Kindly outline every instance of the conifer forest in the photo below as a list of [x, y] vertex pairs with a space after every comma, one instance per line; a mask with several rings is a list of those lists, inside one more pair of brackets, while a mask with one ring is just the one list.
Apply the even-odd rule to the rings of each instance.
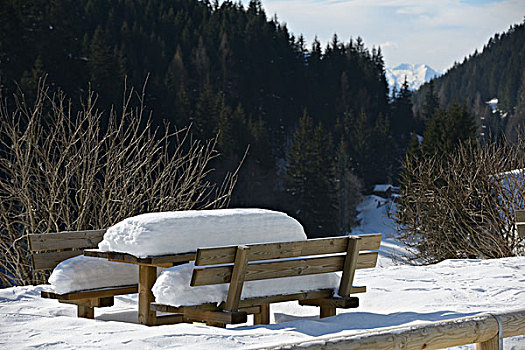
[[[219, 179], [242, 163], [230, 207], [260, 207], [284, 211], [299, 219], [311, 237], [349, 232], [355, 223], [360, 197], [378, 183], [398, 183], [407, 150], [424, 154], [448, 151], [459, 139], [478, 139], [481, 114], [488, 113], [483, 101], [498, 95], [509, 117], [492, 122], [494, 133], [503, 134], [525, 119], [524, 23], [511, 29], [508, 33], [491, 39], [483, 53], [476, 53], [414, 94], [405, 83], [399, 90], [389, 91], [381, 47], [368, 47], [361, 37], [340, 38], [335, 33], [330, 43], [308, 42], [299, 34], [290, 32], [285, 24], [265, 13], [259, 0], [252, 0], [246, 5], [230, 1], [162, 0], [65, 0], [43, 1], [0, 0], [0, 79], [2, 98], [9, 99], [20, 90], [28, 101], [33, 100], [42, 78], [50, 91], [62, 91], [78, 105], [92, 90], [98, 95], [97, 108], [103, 110], [122, 108], [125, 86], [145, 91], [145, 105], [151, 116], [151, 128], [167, 123], [180, 129], [190, 126], [193, 138], [204, 141], [217, 137], [218, 158], [213, 159], [214, 175]], [[513, 55], [506, 54], [505, 47], [522, 45]], [[485, 91], [458, 81], [464, 79], [477, 86], [487, 83]], [[420, 146], [416, 134], [425, 136]]]

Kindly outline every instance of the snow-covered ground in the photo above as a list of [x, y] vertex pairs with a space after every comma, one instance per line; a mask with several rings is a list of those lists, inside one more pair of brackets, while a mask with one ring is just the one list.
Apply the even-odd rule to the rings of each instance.
[[382, 239], [381, 245], [377, 267], [384, 267], [402, 264], [407, 264], [411, 254], [410, 248], [405, 245], [396, 239], [397, 232], [395, 228], [395, 224], [390, 214], [395, 211], [395, 204], [389, 200], [374, 195], [370, 195], [365, 197], [363, 201], [357, 208], [359, 212], [358, 218], [360, 222], [359, 226], [352, 229], [351, 234], [376, 233], [382, 233]]
[[[525, 257], [490, 260], [449, 260], [432, 266], [409, 266], [400, 256], [407, 253], [408, 249], [396, 241], [392, 222], [387, 215], [388, 203], [384, 204], [379, 197], [368, 196], [361, 206], [361, 225], [351, 233], [380, 232], [384, 234], [382, 249], [380, 253], [379, 268], [357, 271], [355, 285], [368, 285], [368, 292], [360, 295], [361, 306], [357, 309], [339, 310], [337, 316], [320, 320], [317, 308], [300, 306], [295, 302], [272, 305], [272, 325], [258, 326], [238, 326], [221, 329], [198, 324], [183, 324], [154, 327], [148, 327], [136, 324], [137, 314], [136, 296], [115, 297], [115, 307], [95, 309], [96, 320], [78, 319], [74, 306], [39, 297], [40, 291], [48, 286], [17, 287], [0, 290], [0, 348], [12, 349], [31, 348], [106, 348], [122, 349], [174, 348], [195, 349], [254, 348], [308, 340], [354, 334], [372, 329], [441, 320], [471, 315], [484, 312], [493, 312], [523, 308], [525, 304]], [[505, 349], [525, 349], [525, 336], [505, 339]], [[473, 345], [460, 348], [474, 349]]]

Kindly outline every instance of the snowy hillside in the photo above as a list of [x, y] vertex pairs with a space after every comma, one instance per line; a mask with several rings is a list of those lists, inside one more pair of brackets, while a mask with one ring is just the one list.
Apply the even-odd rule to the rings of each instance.
[[[393, 203], [376, 196], [368, 196], [359, 207], [361, 223], [351, 234], [381, 232], [383, 236], [378, 268], [356, 271], [355, 285], [367, 285], [368, 291], [360, 296], [360, 305], [359, 309], [339, 310], [337, 316], [319, 320], [317, 307], [299, 306], [296, 301], [271, 305], [271, 325], [250, 326], [242, 325], [225, 329], [210, 327], [200, 324], [184, 324], [150, 327], [136, 324], [137, 316], [137, 295], [115, 297], [115, 307], [95, 309], [95, 320], [76, 318], [76, 308], [72, 305], [60, 304], [55, 300], [39, 298], [40, 292], [50, 286], [31, 286], [0, 289], [0, 347], [13, 349], [30, 348], [50, 348], [54, 349], [87, 348], [140, 349], [167, 348], [202, 349], [255, 348], [322, 338], [350, 335], [373, 329], [404, 325], [412, 325], [484, 313], [519, 309], [525, 305], [525, 257], [485, 260], [449, 260], [431, 266], [412, 266], [405, 263], [404, 255], [410, 254], [408, 249], [396, 240], [393, 223], [388, 215]], [[525, 350], [525, 336], [505, 339], [505, 349]], [[458, 349], [475, 349], [474, 344]]]
[[429, 81], [433, 78], [440, 75], [440, 74], [427, 65], [421, 64], [402, 64], [394, 68], [386, 68], [386, 77], [390, 88], [392, 89], [395, 86], [398, 90], [402, 85], [406, 77], [408, 83], [411, 90], [416, 90], [424, 83]]

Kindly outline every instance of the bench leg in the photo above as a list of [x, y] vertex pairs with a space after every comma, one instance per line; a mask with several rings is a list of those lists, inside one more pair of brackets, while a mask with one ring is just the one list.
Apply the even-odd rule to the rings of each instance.
[[334, 316], [336, 315], [336, 308], [335, 306], [327, 305], [320, 305], [320, 318], [324, 318]]
[[139, 295], [138, 300], [138, 320], [140, 324], [148, 325], [152, 326], [156, 324], [156, 312], [150, 309], [150, 304], [155, 300], [151, 290], [156, 280], [157, 276], [157, 267], [139, 265]]
[[80, 304], [77, 307], [77, 316], [79, 317], [91, 319], [94, 319], [94, 307], [89, 306]]
[[255, 314], [254, 315], [254, 323], [255, 325], [264, 324], [269, 324], [270, 322], [270, 304], [262, 304], [260, 307], [260, 312]]

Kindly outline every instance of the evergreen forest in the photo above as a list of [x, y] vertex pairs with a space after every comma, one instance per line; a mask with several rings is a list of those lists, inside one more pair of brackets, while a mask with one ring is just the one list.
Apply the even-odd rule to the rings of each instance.
[[[448, 108], [455, 102], [459, 101], [465, 104], [468, 111], [475, 116], [478, 136], [480, 140], [487, 142], [503, 135], [512, 141], [516, 141], [517, 131], [525, 122], [525, 21], [520, 24], [511, 26], [508, 31], [493, 36], [483, 48], [481, 52], [476, 51], [467, 57], [460, 63], [456, 63], [443, 75], [422, 86], [414, 95], [414, 108], [420, 127], [431, 119], [433, 113], [432, 104], [437, 104], [443, 108]], [[493, 109], [486, 103], [497, 98], [497, 107]]]
[[[340, 38], [335, 34], [330, 42], [323, 44], [316, 39], [310, 44], [300, 35], [292, 34], [276, 16], [268, 17], [259, 0], [252, 0], [246, 6], [230, 1], [160, 0], [65, 0], [44, 1], [0, 0], [0, 85], [3, 99], [23, 90], [26, 100], [34, 99], [39, 81], [43, 78], [51, 91], [62, 91], [78, 103], [93, 90], [98, 94], [97, 107], [104, 110], [121, 109], [125, 86], [140, 89], [145, 85], [145, 101], [154, 128], [167, 122], [178, 128], [190, 126], [193, 137], [205, 141], [216, 137], [221, 156], [214, 161], [215, 175], [220, 178], [243, 162], [230, 206], [235, 207], [260, 207], [284, 211], [300, 220], [310, 237], [329, 236], [350, 231], [356, 223], [356, 207], [362, 194], [370, 191], [375, 183], [397, 183], [406, 151], [432, 153], [450, 149], [459, 139], [476, 137], [475, 102], [501, 95], [503, 109], [517, 106], [524, 99], [510, 92], [524, 92], [523, 47], [510, 54], [505, 50], [523, 42], [523, 24], [491, 40], [482, 54], [476, 53], [413, 96], [406, 83], [398, 90], [389, 93], [381, 48], [367, 47], [361, 38]], [[426, 134], [427, 144], [420, 145], [415, 133]], [[471, 79], [466, 71], [479, 73], [479, 78]]]

